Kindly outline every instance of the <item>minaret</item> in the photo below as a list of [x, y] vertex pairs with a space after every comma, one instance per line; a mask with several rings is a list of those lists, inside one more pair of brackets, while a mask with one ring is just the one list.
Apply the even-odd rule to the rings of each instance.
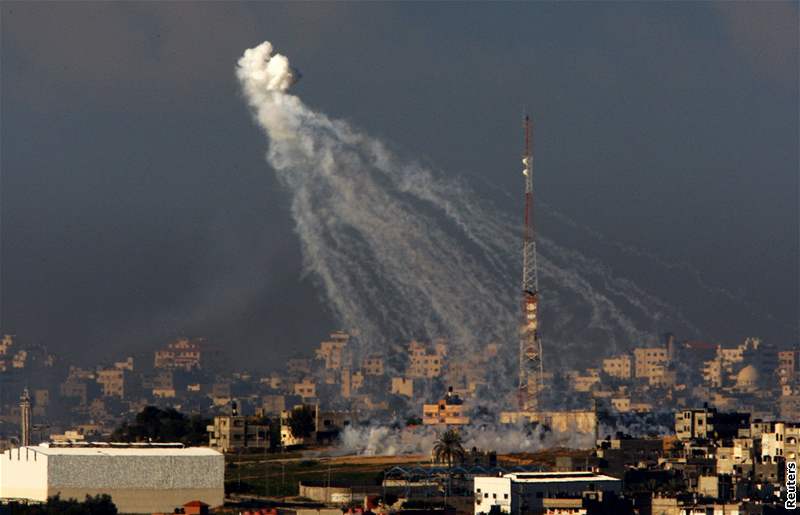
[[31, 430], [31, 404], [28, 389], [25, 388], [20, 398], [20, 413], [21, 419], [20, 424], [20, 430], [21, 438], [20, 440], [21, 446], [27, 446], [31, 444], [30, 438]]
[[519, 353], [519, 407], [521, 411], [531, 412], [540, 410], [539, 397], [542, 387], [542, 353], [538, 319], [539, 294], [534, 216], [532, 134], [532, 126], [530, 118], [526, 115], [524, 119], [524, 152], [522, 160], [525, 190], [523, 244], [521, 312], [521, 323]]

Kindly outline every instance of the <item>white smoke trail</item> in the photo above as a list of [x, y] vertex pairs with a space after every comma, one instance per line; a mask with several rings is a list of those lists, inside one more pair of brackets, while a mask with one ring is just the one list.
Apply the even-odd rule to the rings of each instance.
[[[464, 184], [438, 174], [412, 161], [399, 159], [381, 143], [340, 120], [335, 120], [306, 106], [298, 97], [287, 92], [298, 76], [284, 56], [272, 53], [272, 45], [267, 42], [246, 51], [235, 69], [249, 105], [270, 143], [266, 158], [291, 197], [291, 209], [301, 243], [305, 270], [319, 280], [329, 307], [345, 328], [358, 329], [362, 343], [373, 351], [410, 338], [448, 337], [456, 353], [493, 341], [516, 345], [519, 244], [518, 227]], [[586, 350], [598, 346], [623, 349], [655, 338], [659, 330], [692, 328], [674, 309], [628, 282], [614, 277], [595, 262], [543, 238], [541, 265], [545, 343], [554, 351], [544, 355], [575, 364], [590, 355]]]
[[[468, 450], [474, 448], [484, 451], [493, 451], [503, 454], [531, 452], [557, 447], [580, 449], [593, 448], [595, 444], [594, 433], [545, 431], [540, 428], [531, 429], [514, 426], [485, 426], [481, 427], [460, 427], [463, 447]], [[393, 456], [403, 454], [423, 454], [429, 457], [440, 431], [429, 426], [419, 426], [415, 428], [392, 428], [385, 426], [354, 427], [349, 425], [342, 431], [335, 453], [346, 454]]]

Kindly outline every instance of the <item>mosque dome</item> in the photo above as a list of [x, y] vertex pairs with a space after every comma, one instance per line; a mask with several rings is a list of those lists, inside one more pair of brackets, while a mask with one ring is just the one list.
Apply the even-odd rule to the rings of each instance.
[[740, 388], [751, 388], [757, 386], [759, 378], [759, 374], [756, 368], [752, 365], [748, 365], [741, 369], [737, 375], [736, 385]]

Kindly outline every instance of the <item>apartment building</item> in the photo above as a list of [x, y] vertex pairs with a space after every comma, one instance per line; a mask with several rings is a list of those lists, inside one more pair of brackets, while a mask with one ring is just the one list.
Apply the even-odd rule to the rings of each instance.
[[607, 374], [612, 377], [625, 380], [632, 378], [632, 363], [631, 356], [627, 354], [604, 359], [602, 363], [602, 370]]

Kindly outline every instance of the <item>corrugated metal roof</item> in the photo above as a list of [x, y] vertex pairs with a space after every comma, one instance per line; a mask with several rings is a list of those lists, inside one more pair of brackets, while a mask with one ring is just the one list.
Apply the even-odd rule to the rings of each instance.
[[511, 479], [516, 482], [574, 482], [597, 481], [610, 481], [621, 482], [621, 480], [614, 477], [586, 472], [527, 472], [525, 473], [517, 473], [505, 474], [503, 477]]
[[[40, 444], [36, 446], [21, 447], [21, 451], [27, 450], [50, 456], [62, 455], [67, 456], [214, 456], [221, 455], [219, 451], [204, 447], [190, 447], [186, 448], [176, 447], [126, 446], [122, 447], [110, 445], [106, 446], [75, 446], [71, 447], [53, 446], [46, 444]], [[17, 452], [17, 449], [11, 449], [5, 452]]]

